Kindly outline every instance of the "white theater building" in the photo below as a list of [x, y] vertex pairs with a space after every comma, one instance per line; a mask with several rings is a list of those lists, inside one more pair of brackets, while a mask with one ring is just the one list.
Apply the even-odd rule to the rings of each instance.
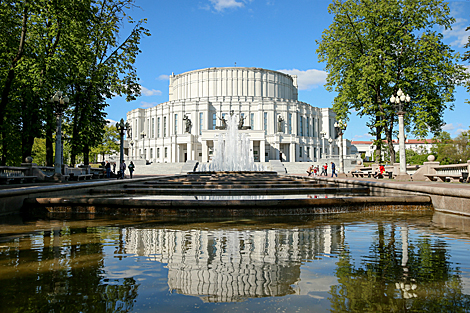
[[[214, 146], [221, 131], [222, 119], [231, 112], [243, 118], [243, 127], [240, 132], [248, 134], [255, 161], [264, 162], [271, 160], [279, 160], [286, 162], [319, 161], [321, 157], [337, 155], [339, 150], [334, 127], [335, 115], [330, 108], [318, 108], [298, 100], [298, 91], [297, 76], [259, 68], [225, 67], [196, 70], [176, 75], [172, 74], [169, 79], [169, 101], [146, 109], [138, 108], [127, 113], [127, 122], [132, 126], [127, 138], [129, 160], [145, 159], [150, 162], [171, 163], [193, 160], [201, 162], [208, 162], [214, 154]], [[347, 154], [348, 148], [342, 150]]]

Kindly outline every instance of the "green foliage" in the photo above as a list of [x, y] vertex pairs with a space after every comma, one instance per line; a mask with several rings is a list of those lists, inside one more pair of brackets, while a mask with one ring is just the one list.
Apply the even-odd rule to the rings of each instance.
[[46, 165], [46, 151], [45, 138], [35, 138], [32, 150], [32, 154], [31, 155], [33, 158], [33, 162], [37, 164], [42, 166]]
[[[55, 126], [55, 113], [59, 110], [64, 112], [65, 131], [70, 134], [71, 158], [74, 164], [78, 155], [82, 154], [86, 163], [90, 149], [100, 144], [106, 122], [104, 110], [107, 106], [107, 100], [117, 95], [125, 96], [128, 101], [135, 99], [140, 93], [136, 68], [134, 64], [137, 56], [140, 52], [139, 47], [142, 37], [150, 34], [143, 26], [146, 20], [134, 21], [127, 13], [133, 9], [135, 0], [85, 0], [63, 1], [32, 0], [0, 2], [0, 160], [2, 164], [16, 163], [25, 156], [31, 155], [35, 137], [46, 138], [46, 162], [51, 166]], [[61, 90], [70, 97], [70, 103], [59, 108], [48, 101], [56, 90]]]
[[120, 136], [118, 131], [115, 125], [108, 124], [104, 128], [104, 134], [101, 140], [101, 143], [92, 149], [91, 152], [92, 158], [94, 158], [98, 155], [102, 155], [104, 160], [104, 154], [111, 154], [115, 152], [119, 152], [120, 146]]
[[[427, 162], [427, 157], [431, 154], [423, 149], [420, 153], [412, 149], [406, 149], [405, 151], [407, 164], [416, 165], [421, 165], [425, 162]], [[399, 150], [396, 154], [396, 158], [395, 162], [399, 163], [399, 154], [400, 156]]]
[[[334, 98], [333, 108], [339, 118], [347, 120], [351, 111], [355, 110], [359, 116], [369, 116], [370, 133], [376, 137], [377, 150], [381, 150], [383, 135], [389, 143], [396, 137], [397, 114], [394, 107], [388, 99], [400, 88], [411, 96], [412, 100], [404, 106], [406, 129], [418, 138], [425, 138], [430, 130], [433, 134], [439, 131], [442, 124], [444, 111], [452, 107], [454, 88], [466, 75], [463, 67], [457, 64], [458, 57], [450, 47], [442, 42], [443, 35], [435, 31], [438, 26], [448, 29], [455, 20], [449, 15], [449, 7], [441, 0], [412, 1], [408, 0], [333, 0], [329, 7], [329, 12], [335, 16], [329, 28], [324, 31], [317, 50], [321, 62], [326, 62], [326, 70], [328, 74], [326, 88], [339, 94]], [[393, 161], [395, 152], [391, 143], [388, 148]]]
[[441, 165], [452, 164], [466, 163], [470, 158], [470, 130], [461, 133], [454, 139], [451, 138], [450, 134], [444, 131], [434, 138], [434, 144], [432, 149], [432, 153], [436, 156], [436, 161], [439, 161]]

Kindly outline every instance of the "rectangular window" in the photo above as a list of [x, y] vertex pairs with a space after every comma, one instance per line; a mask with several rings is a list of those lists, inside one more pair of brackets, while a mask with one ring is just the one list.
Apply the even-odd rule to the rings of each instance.
[[288, 115], [288, 134], [292, 134], [292, 115], [290, 112]]
[[307, 146], [306, 151], [307, 158], [310, 158], [310, 147], [308, 147]]
[[203, 113], [201, 112], [200, 111], [199, 118], [199, 135], [202, 135], [203, 118]]
[[156, 156], [158, 160], [160, 157], [160, 148], [157, 148], [157, 156]]
[[153, 159], [153, 148], [150, 148], [150, 159]]
[[299, 135], [302, 136], [303, 136], [303, 117], [301, 116], [299, 116]]
[[254, 113], [251, 113], [250, 116], [250, 123], [251, 129], [254, 129]]
[[177, 130], [178, 121], [178, 114], [174, 114], [174, 133], [176, 136], [178, 129]]
[[212, 116], [212, 130], [215, 130], [216, 124], [216, 113], [213, 113]]
[[166, 146], [164, 149], [164, 155], [165, 153], [164, 157], [167, 158], [168, 157], [168, 153], [166, 152], [168, 152], [168, 148]]
[[299, 147], [299, 157], [302, 158], [303, 152], [303, 148], [301, 147]]
[[152, 118], [151, 123], [151, 138], [154, 138], [155, 134], [154, 129], [155, 131], [154, 127], [155, 129], [155, 118]]
[[167, 135], [167, 131], [166, 133], [167, 127], [167, 117], [165, 116], [163, 120], [163, 137], [166, 137]]
[[267, 116], [267, 112], [264, 112], [264, 124], [263, 128], [265, 132], [266, 135], [267, 131], [267, 122], [268, 124], [267, 118], [268, 120]]
[[306, 125], [307, 129], [307, 137], [310, 137], [310, 117], [307, 117], [307, 121]]
[[157, 120], [157, 137], [158, 139], [161, 135], [160, 130], [161, 125], [160, 121], [160, 117], [158, 117]]

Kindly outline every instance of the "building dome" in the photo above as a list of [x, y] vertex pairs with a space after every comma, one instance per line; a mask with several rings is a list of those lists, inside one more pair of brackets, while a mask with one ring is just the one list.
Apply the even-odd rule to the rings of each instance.
[[209, 68], [187, 72], [177, 75], [172, 74], [170, 77], [169, 96], [169, 101], [195, 98], [216, 97], [254, 97], [277, 98], [292, 100], [298, 100], [298, 95], [297, 76], [260, 68], [228, 67], [222, 68]]

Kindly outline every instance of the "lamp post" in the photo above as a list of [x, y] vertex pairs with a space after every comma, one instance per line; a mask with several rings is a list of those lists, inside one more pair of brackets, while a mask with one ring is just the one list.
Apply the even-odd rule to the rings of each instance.
[[134, 141], [133, 140], [130, 141], [131, 149], [131, 155], [133, 160], [134, 156], [134, 152], [133, 154], [134, 151], [133, 149]]
[[124, 135], [124, 131], [129, 129], [130, 127], [130, 126], [126, 121], [125, 123], [122, 117], [120, 121], [116, 123], [116, 127], [119, 132], [120, 136], [120, 156], [119, 169], [124, 159], [123, 140]]
[[399, 178], [403, 179], [407, 179], [408, 175], [406, 169], [406, 162], [405, 141], [404, 118], [405, 113], [403, 109], [405, 102], [409, 103], [411, 99], [409, 95], [405, 95], [400, 88], [397, 93], [397, 96], [391, 95], [390, 102], [395, 106], [398, 111], [399, 129], [399, 143], [400, 165], [400, 169]]
[[57, 91], [54, 95], [48, 102], [54, 103], [56, 114], [56, 121], [57, 125], [56, 132], [56, 148], [55, 155], [54, 170], [55, 174], [53, 175], [60, 179], [62, 172], [62, 133], [61, 129], [62, 117], [65, 107], [69, 102], [69, 98], [63, 95], [62, 91]]
[[330, 159], [332, 156], [332, 144], [333, 140], [330, 136], [330, 138], [328, 138], [329, 146], [329, 151], [328, 155]]
[[141, 157], [142, 159], [142, 153], [144, 156], [145, 161], [146, 159], [145, 146], [144, 142], [145, 143], [144, 139], [146, 136], [146, 134], [143, 130], [140, 135], [141, 135], [142, 141], [142, 152]]
[[344, 174], [344, 168], [343, 149], [343, 134], [347, 127], [347, 123], [345, 123], [341, 120], [340, 120], [336, 122], [335, 122], [334, 126], [338, 134], [339, 138], [339, 163], [340, 161], [339, 168], [339, 174]]
[[[320, 134], [322, 138], [322, 152], [325, 153], [324, 146], [324, 137], [326, 136], [326, 132], [325, 131], [321, 131]], [[322, 159], [322, 153], [320, 153], [320, 159]]]

